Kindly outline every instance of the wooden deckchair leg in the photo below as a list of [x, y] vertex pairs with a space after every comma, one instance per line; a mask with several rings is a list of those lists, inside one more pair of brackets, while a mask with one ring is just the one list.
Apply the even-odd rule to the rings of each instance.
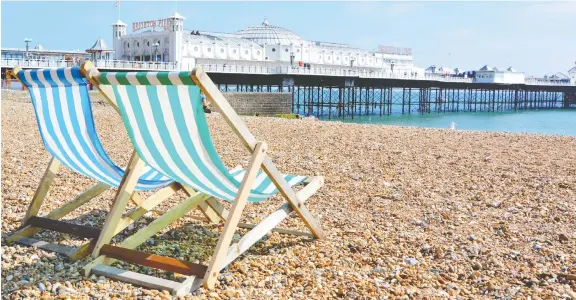
[[120, 232], [133, 223], [148, 212], [181, 189], [180, 184], [176, 183], [172, 183], [172, 184], [158, 191], [146, 199], [147, 200], [142, 201], [140, 205], [130, 210], [119, 222], [117, 227], [114, 232], [114, 236]]
[[119, 187], [112, 207], [93, 250], [92, 255], [94, 258], [98, 257], [101, 248], [104, 244], [108, 244], [112, 238], [128, 202], [131, 198], [135, 187], [144, 167], [144, 162], [139, 157], [135, 150], [133, 153], [128, 167]]
[[[210, 206], [205, 202], [202, 202], [198, 207], [203, 214], [209, 221], [210, 223], [215, 224], [219, 223], [221, 219], [220, 215]], [[190, 187], [183, 184], [183, 188], [186, 193], [189, 197], [195, 194], [197, 192]]]
[[[48, 213], [45, 218], [56, 220], [61, 218], [99, 195], [108, 189], [110, 186], [104, 183], [99, 183], [92, 186], [72, 200], [67, 203], [63, 206]], [[27, 225], [13, 234], [13, 235], [8, 238], [8, 241], [13, 241], [22, 237], [30, 237], [42, 230], [42, 228], [34, 227]]]
[[311, 232], [319, 239], [324, 239], [325, 235], [320, 225], [304, 205], [298, 198], [294, 191], [286, 181], [280, 172], [276, 168], [272, 161], [267, 158], [263, 163], [263, 168], [283, 196], [290, 204], [299, 217], [300, 217]]
[[224, 207], [218, 200], [214, 198], [210, 198], [206, 203], [210, 206], [211, 206], [214, 211], [219, 215], [221, 219], [226, 220], [228, 217], [229, 212]]
[[26, 213], [26, 214], [21, 223], [22, 227], [26, 226], [26, 223], [31, 216], [36, 216], [38, 213], [43, 202], [44, 201], [52, 182], [61, 164], [54, 156], [52, 158], [43, 176], [32, 200]]
[[213, 255], [204, 278], [203, 284], [205, 288], [209, 289], [213, 288], [220, 270], [220, 266], [223, 262], [226, 256], [228, 248], [238, 224], [243, 210], [247, 202], [253, 182], [255, 179], [264, 159], [267, 148], [267, 144], [264, 142], [258, 142], [252, 155], [248, 170], [242, 182], [225, 224], [223, 231], [219, 239]]

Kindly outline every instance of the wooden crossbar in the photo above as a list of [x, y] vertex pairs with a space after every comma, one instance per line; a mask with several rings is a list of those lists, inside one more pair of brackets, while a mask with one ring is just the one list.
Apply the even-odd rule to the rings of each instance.
[[192, 275], [197, 276], [203, 276], [207, 270], [207, 266], [193, 263], [169, 257], [152, 254], [130, 249], [108, 245], [104, 245], [101, 250], [100, 254], [119, 260], [135, 264], [154, 268], [190, 276]]
[[[173, 291], [179, 288], [181, 285], [180, 283], [173, 281], [148, 275], [138, 273], [104, 265], [97, 265], [92, 270], [94, 274], [108, 277], [114, 279], [153, 289], [156, 289]], [[184, 297], [184, 294], [180, 295]]]
[[89, 239], [97, 238], [100, 234], [100, 229], [92, 227], [81, 225], [74, 224], [61, 221], [40, 217], [33, 216], [28, 219], [26, 224], [34, 227], [38, 227], [58, 232], [65, 233], [84, 238], [91, 238]]

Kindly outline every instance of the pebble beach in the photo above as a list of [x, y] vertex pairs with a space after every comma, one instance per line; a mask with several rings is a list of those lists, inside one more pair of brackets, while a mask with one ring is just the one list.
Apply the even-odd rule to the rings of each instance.
[[[324, 241], [272, 232], [220, 273], [215, 290], [201, 288], [184, 299], [426, 299], [449, 298], [476, 299], [576, 299], [576, 138], [565, 136], [469, 131], [360, 124], [265, 117], [243, 117], [251, 132], [269, 145], [268, 154], [282, 173], [324, 176], [325, 184], [305, 205], [319, 221], [328, 237]], [[6, 242], [6, 238], [18, 228], [50, 158], [41, 141], [32, 105], [27, 92], [2, 90], [2, 161], [2, 252], [1, 293], [3, 299], [171, 299], [171, 294], [97, 276], [84, 277], [82, 268], [91, 258], [71, 263], [55, 253]], [[208, 262], [223, 226], [204, 223], [200, 212], [195, 210], [140, 246], [138, 250], [203, 263]], [[93, 99], [93, 110], [98, 133], [108, 153], [118, 165], [125, 166], [130, 158], [132, 148], [120, 118], [114, 109], [95, 95]], [[250, 156], [217, 112], [207, 116], [216, 147], [228, 167], [247, 166]], [[62, 167], [40, 212], [47, 212], [59, 207], [92, 185], [93, 181]], [[109, 190], [63, 218], [67, 221], [88, 226], [102, 227], [116, 190]], [[267, 201], [246, 206], [241, 222], [257, 223], [285, 202], [276, 196]], [[53, 232], [42, 232], [34, 237], [42, 240], [78, 246], [85, 241]], [[179, 276], [133, 265], [119, 264], [115, 266], [173, 280], [183, 280]], [[115, 245], [159, 215], [155, 211], [113, 239]], [[279, 226], [306, 232], [304, 224], [293, 214]], [[181, 191], [158, 209], [165, 210], [186, 199]], [[235, 239], [246, 233], [246, 229], [238, 229]]]

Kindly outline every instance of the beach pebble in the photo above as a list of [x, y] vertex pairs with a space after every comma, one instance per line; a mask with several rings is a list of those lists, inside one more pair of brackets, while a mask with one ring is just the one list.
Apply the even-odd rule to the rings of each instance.
[[419, 263], [418, 262], [415, 258], [409, 257], [407, 258], [405, 258], [404, 261], [407, 265], [414, 266], [415, 266]]

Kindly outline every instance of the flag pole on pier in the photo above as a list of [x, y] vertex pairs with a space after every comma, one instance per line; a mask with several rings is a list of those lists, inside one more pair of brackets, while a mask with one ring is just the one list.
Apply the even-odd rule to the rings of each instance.
[[120, 1], [116, 1], [114, 4], [115, 7], [118, 7], [118, 20], [120, 20]]

